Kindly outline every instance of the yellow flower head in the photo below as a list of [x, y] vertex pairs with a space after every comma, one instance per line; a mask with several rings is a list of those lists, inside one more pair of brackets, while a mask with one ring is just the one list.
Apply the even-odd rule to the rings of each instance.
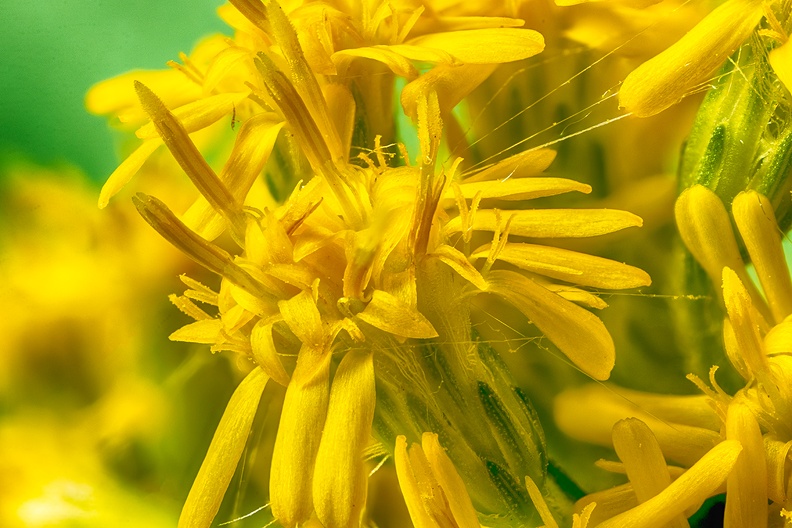
[[[543, 244], [544, 239], [593, 237], [641, 225], [641, 218], [623, 211], [603, 209], [548, 209], [530, 206], [532, 200], [592, 189], [569, 179], [540, 176], [555, 158], [547, 148], [520, 153], [478, 171], [464, 171], [461, 158], [441, 162], [446, 115], [501, 62], [517, 61], [540, 52], [542, 36], [501, 18], [434, 19], [419, 8], [384, 3], [371, 10], [366, 2], [343, 13], [328, 3], [282, 6], [273, 1], [236, 0], [222, 12], [238, 31], [202, 70], [195, 61], [177, 69], [201, 89], [193, 101], [174, 109], [149, 86], [135, 81], [135, 91], [149, 122], [136, 132], [145, 141], [104, 186], [102, 204], [125, 182], [156, 147], [164, 143], [201, 195], [180, 219], [159, 199], [139, 193], [134, 203], [144, 218], [165, 238], [199, 264], [223, 278], [218, 292], [184, 276], [188, 290], [172, 302], [196, 321], [173, 333], [171, 339], [205, 344], [241, 355], [255, 365], [232, 397], [183, 510], [179, 526], [208, 526], [214, 517], [242, 452], [263, 390], [270, 379], [287, 388], [271, 464], [270, 491], [273, 516], [287, 528], [315, 519], [326, 527], [358, 526], [365, 506], [367, 475], [363, 457], [375, 420], [379, 440], [398, 454], [407, 440], [397, 440], [393, 419], [410, 424], [412, 440], [426, 430], [419, 420], [455, 421], [472, 431], [467, 437], [449, 426], [440, 433], [454, 444], [457, 460], [484, 445], [487, 452], [460, 470], [467, 478], [484, 477], [471, 493], [472, 504], [495, 522], [512, 523], [534, 516], [528, 492], [519, 484], [527, 474], [541, 482], [545, 469], [541, 431], [528, 405], [487, 351], [479, 350], [469, 317], [482, 293], [503, 299], [529, 320], [582, 371], [597, 380], [609, 377], [615, 357], [613, 341], [599, 318], [582, 306], [601, 309], [606, 303], [587, 289], [623, 289], [649, 285], [648, 274], [625, 264]], [[189, 135], [230, 113], [242, 124], [223, 170], [215, 173]], [[416, 126], [420, 153], [414, 160], [403, 145], [383, 145], [395, 139], [391, 110], [392, 74], [409, 79], [400, 101]], [[269, 181], [269, 197], [252, 191], [265, 164], [279, 162]], [[461, 422], [471, 404], [486, 414], [485, 428]], [[440, 392], [429, 384], [448, 380]], [[419, 63], [434, 65], [420, 76]]]

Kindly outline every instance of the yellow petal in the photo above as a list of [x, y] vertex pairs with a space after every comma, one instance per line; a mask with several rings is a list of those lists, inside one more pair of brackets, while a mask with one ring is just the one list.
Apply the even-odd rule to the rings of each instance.
[[[564, 433], [578, 440], [604, 446], [612, 446], [612, 427], [621, 419], [635, 417], [648, 425], [657, 438], [666, 459], [687, 466], [692, 465], [721, 439], [718, 429], [720, 421], [711, 409], [707, 406], [705, 397], [678, 397], [646, 395], [635, 391], [627, 391], [599, 385], [591, 384], [582, 387], [565, 391], [556, 398], [554, 405], [554, 416], [557, 424]], [[684, 425], [691, 422], [699, 423], [703, 426]], [[701, 426], [716, 428], [707, 429]]]
[[154, 124], [160, 136], [179, 164], [199, 191], [217, 211], [223, 213], [230, 219], [237, 213], [238, 207], [236, 202], [230, 192], [220, 180], [205, 160], [189, 137], [187, 132], [183, 126], [156, 95], [142, 83], [136, 82], [135, 87], [144, 109]]
[[550, 149], [529, 150], [516, 154], [489, 166], [474, 174], [465, 178], [462, 183], [467, 184], [479, 182], [498, 180], [506, 180], [512, 178], [525, 178], [535, 176], [545, 171], [552, 163], [556, 156], [556, 152]]
[[481, 274], [468, 260], [462, 252], [448, 245], [440, 245], [428, 256], [437, 258], [444, 263], [453, 269], [463, 278], [470, 282], [480, 290], [486, 290], [487, 283]]
[[[250, 92], [240, 92], [236, 93], [226, 93], [200, 99], [174, 109], [173, 114], [189, 134], [209, 126], [232, 112], [235, 105], [240, 103], [249, 96]], [[151, 139], [159, 137], [155, 124], [151, 122], [136, 130], [136, 136], [141, 139]]]
[[217, 340], [223, 327], [222, 321], [218, 319], [211, 319], [207, 320], [201, 320], [187, 325], [170, 334], [169, 339], [175, 341], [208, 344], [214, 344]]
[[787, 462], [792, 446], [792, 440], [785, 443], [769, 435], [764, 437], [765, 459], [767, 460], [768, 480], [768, 495], [770, 499], [775, 502], [783, 502], [787, 500]]
[[452, 55], [460, 61], [467, 64], [497, 64], [521, 60], [540, 53], [544, 48], [544, 39], [538, 32], [526, 29], [508, 28], [484, 28], [449, 32], [433, 33], [410, 40], [406, 44], [441, 50]]
[[[611, 260], [563, 249], [540, 245], [507, 243], [497, 256], [498, 259], [512, 264], [522, 269], [575, 284], [606, 289], [625, 289], [651, 285], [651, 279], [647, 273], [637, 268]], [[487, 245], [474, 251], [472, 258], [486, 258], [491, 248]]]
[[408, 79], [413, 79], [418, 76], [418, 72], [410, 60], [403, 55], [392, 49], [388, 46], [380, 45], [368, 47], [352, 48], [335, 52], [332, 56], [333, 61], [337, 67], [342, 68], [348, 64], [354, 58], [363, 58], [377, 61], [385, 65], [395, 74]]
[[541, 331], [576, 365], [585, 373], [600, 381], [608, 378], [615, 362], [615, 351], [612, 339], [601, 320], [591, 313], [538, 285], [530, 279], [511, 271], [498, 270], [490, 272], [487, 278], [490, 292], [498, 294], [517, 308]]
[[[613, 429], [613, 442], [615, 451], [624, 464], [625, 470], [639, 503], [643, 503], [660, 493], [671, 484], [671, 477], [660, 447], [656, 437], [645, 423], [634, 417], [617, 422]], [[666, 526], [670, 528], [690, 528], [684, 517], [680, 515], [676, 517]]]
[[251, 332], [250, 339], [252, 349], [253, 357], [260, 367], [276, 382], [284, 386], [288, 386], [289, 378], [278, 355], [273, 339], [272, 332], [272, 324], [267, 324], [262, 320], [257, 323]]
[[288, 300], [278, 302], [278, 307], [287, 325], [302, 343], [313, 350], [320, 351], [324, 349], [326, 344], [326, 336], [319, 311], [313, 298], [309, 291], [304, 291]]
[[446, 65], [439, 65], [411, 82], [402, 90], [401, 101], [405, 114], [414, 119], [417, 113], [417, 99], [432, 90], [437, 93], [441, 113], [445, 115], [449, 112], [486, 79], [495, 70], [493, 65], [471, 65], [454, 66]]
[[318, 452], [314, 471], [313, 490], [314, 507], [325, 528], [346, 528], [350, 526], [358, 526], [366, 498], [367, 477], [363, 459], [363, 451], [370, 439], [376, 396], [373, 356], [371, 352], [349, 351], [340, 363], [333, 380], [327, 419]]
[[418, 311], [405, 304], [396, 297], [386, 292], [379, 290], [374, 290], [370, 301], [362, 312], [356, 314], [359, 319], [386, 332], [399, 336], [419, 339], [437, 337], [438, 333], [427, 319]]
[[261, 396], [269, 378], [257, 367], [248, 374], [236, 389], [229, 402], [214, 435], [204, 460], [184, 504], [178, 524], [178, 528], [209, 528], [216, 514], [245, 447], [253, 420], [256, 414]]
[[443, 491], [448, 502], [448, 506], [457, 527], [462, 528], [480, 528], [477, 515], [467, 490], [453, 463], [439, 443], [437, 434], [427, 432], [422, 435], [422, 449], [433, 474]]
[[695, 185], [681, 193], [675, 205], [675, 215], [679, 233], [688, 249], [707, 272], [714, 284], [719, 284], [724, 266], [735, 270], [743, 270], [744, 266], [725, 206], [713, 191], [701, 185]]
[[526, 476], [525, 481], [526, 487], [532, 502], [537, 510], [544, 524], [544, 528], [558, 528], [558, 524], [553, 517], [536, 483], [532, 480], [530, 476]]
[[158, 71], [132, 71], [101, 82], [91, 87], [86, 96], [86, 106], [89, 112], [96, 114], [106, 114], [123, 112], [132, 107], [139, 107], [133, 81], [139, 81], [151, 87], [158, 93], [171, 105], [175, 106], [198, 99], [202, 94], [199, 86], [185, 78], [182, 73], [171, 69]]
[[789, 270], [781, 244], [781, 232], [775, 218], [773, 207], [768, 199], [754, 191], [740, 192], [734, 199], [732, 206], [732, 214], [754, 265], [775, 321], [779, 322], [792, 312], [792, 282]]
[[[574, 191], [581, 192], [587, 194], [592, 190], [590, 186], [569, 179], [536, 177], [537, 178], [510, 178], [506, 180], [474, 182], [474, 183], [462, 182], [459, 186], [463, 196], [467, 199], [471, 199], [480, 192], [482, 199], [494, 198], [505, 200], [527, 200], [561, 194]], [[453, 189], [448, 188], [443, 198], [454, 199]]]
[[726, 493], [725, 526], [763, 528], [767, 526], [768, 516], [768, 506], [767, 471], [765, 459], [765, 450], [761, 431], [754, 415], [746, 406], [738, 401], [733, 401], [728, 408], [726, 423], [726, 438], [740, 442], [743, 449], [732, 472], [728, 475]]
[[739, 352], [751, 374], [760, 379], [768, 372], [769, 366], [763, 347], [761, 337], [758, 332], [758, 325], [753, 314], [753, 309], [750, 295], [734, 271], [727, 267], [723, 271], [723, 291], [724, 301]]
[[777, 76], [786, 87], [788, 91], [792, 92], [792, 40], [788, 40], [782, 45], [777, 47], [770, 52], [768, 58], [769, 62], [773, 68]]
[[658, 495], [628, 511], [599, 524], [597, 528], [648, 528], [665, 525], [688, 508], [695, 505], [713, 494], [726, 479], [734, 466], [742, 448], [739, 442], [732, 440], [727, 440], [720, 443], [706, 454], [687, 471]]
[[770, 356], [778, 354], [792, 354], [792, 321], [787, 320], [771, 328], [764, 338], [764, 348], [767, 355]]
[[329, 351], [318, 358], [304, 347], [300, 352], [294, 374], [286, 392], [272, 457], [270, 480], [270, 493], [272, 513], [284, 527], [291, 528], [306, 521], [313, 513], [312, 492], [313, 470], [327, 414], [328, 401], [330, 356]]
[[424, 501], [418, 481], [414, 471], [412, 461], [407, 451], [406, 437], [402, 435], [397, 436], [394, 452], [394, 459], [399, 485], [409, 513], [415, 528], [437, 528], [437, 525], [428, 514], [424, 505]]
[[163, 144], [162, 140], [158, 139], [153, 139], [144, 142], [129, 155], [113, 172], [103, 186], [101, 190], [98, 205], [101, 210], [108, 205], [110, 199], [118, 193], [131, 179], [140, 169], [145, 162], [152, 155], [155, 150]]
[[[261, 173], [270, 156], [276, 140], [284, 124], [277, 115], [270, 113], [257, 115], [246, 121], [240, 130], [229, 158], [220, 174], [221, 179], [239, 204], [243, 203], [255, 180]], [[219, 236], [225, 227], [222, 217], [202, 195], [193, 204], [182, 217], [184, 222], [203, 237], [212, 240]]]
[[681, 39], [659, 55], [641, 65], [626, 78], [619, 93], [620, 106], [640, 117], [647, 117], [658, 113], [675, 104], [685, 96], [705, 85], [709, 78], [737, 48], [747, 40], [762, 17], [762, 2], [758, 0], [728, 0], [714, 10]]
[[[512, 217], [510, 233], [512, 235], [536, 238], [572, 238], [597, 236], [614, 232], [630, 227], [641, 226], [643, 221], [637, 216], [625, 211], [605, 209], [538, 209], [528, 210], [505, 211], [500, 214], [504, 218]], [[495, 231], [500, 228], [497, 216], [493, 210], [481, 210], [476, 213], [473, 223], [473, 230]], [[447, 223], [446, 228], [450, 234], [462, 231], [461, 218], [456, 216]]]
[[553, 282], [540, 282], [539, 277], [534, 280], [543, 287], [567, 300], [590, 308], [603, 309], [608, 307], [607, 303], [600, 298], [590, 292], [568, 285], [552, 283]]

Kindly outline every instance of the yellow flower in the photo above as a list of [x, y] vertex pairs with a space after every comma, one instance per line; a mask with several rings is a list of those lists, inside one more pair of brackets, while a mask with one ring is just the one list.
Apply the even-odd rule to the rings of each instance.
[[[358, 526], [364, 513], [368, 478], [363, 454], [371, 440], [373, 422], [381, 443], [392, 447], [399, 427], [409, 426], [412, 439], [426, 430], [421, 420], [460, 424], [470, 435], [451, 426], [436, 430], [452, 447], [451, 459], [470, 458], [461, 474], [478, 477], [469, 504], [455, 504], [456, 514], [476, 523], [474, 507], [496, 525], [534, 518], [528, 491], [519, 484], [527, 476], [541, 485], [546, 472], [541, 429], [527, 402], [487, 350], [478, 343], [469, 318], [482, 294], [503, 299], [529, 320], [582, 371], [597, 380], [608, 378], [616, 357], [613, 342], [602, 321], [586, 308], [606, 307], [595, 291], [648, 286], [649, 275], [629, 265], [544, 244], [543, 239], [593, 237], [641, 225], [641, 218], [622, 210], [529, 208], [532, 200], [575, 192], [588, 194], [592, 187], [568, 179], [541, 176], [556, 155], [548, 149], [527, 150], [477, 171], [465, 171], [459, 157], [441, 163], [446, 119], [458, 102], [492, 73], [496, 64], [523, 59], [542, 51], [542, 37], [534, 31], [515, 28], [521, 21], [482, 17], [423, 19], [424, 7], [383, 4], [374, 12], [364, 6], [343, 13], [324, 2], [295, 6], [286, 13], [275, 1], [234, 0], [223, 12], [238, 34], [203, 68], [192, 60], [179, 70], [202, 88], [200, 96], [174, 110], [144, 83], [134, 82], [140, 105], [151, 122], [137, 130], [144, 143], [111, 177], [102, 192], [102, 204], [122, 186], [155, 148], [164, 143], [201, 195], [181, 219], [157, 198], [139, 193], [134, 202], [142, 216], [166, 239], [194, 261], [222, 278], [218, 292], [184, 275], [187, 292], [171, 301], [196, 321], [171, 334], [173, 340], [210, 344], [213, 351], [230, 351], [253, 366], [230, 401], [184, 507], [179, 526], [209, 526], [215, 516], [242, 453], [261, 395], [270, 379], [287, 388], [271, 462], [270, 493], [272, 514], [286, 528], [316, 521], [327, 527]], [[242, 125], [224, 168], [218, 174], [206, 160], [189, 134], [231, 113]], [[400, 103], [417, 128], [419, 155], [398, 144], [396, 153], [382, 143], [394, 141], [391, 73], [408, 78]], [[251, 191], [268, 161], [281, 164], [268, 177], [269, 197]], [[479, 425], [461, 423], [471, 405], [482, 412]], [[432, 461], [446, 467], [437, 439], [429, 441]], [[418, 63], [431, 63], [432, 69], [419, 76]], [[178, 92], [168, 80], [166, 94]]]
[[[725, 208], [713, 192], [699, 185], [683, 192], [677, 203], [677, 220], [682, 238], [708, 273], [722, 276], [723, 301], [728, 316], [724, 325], [724, 339], [727, 358], [747, 383], [731, 397], [715, 381], [716, 366], [710, 372], [711, 389], [695, 376], [688, 376], [706, 394], [702, 396], [673, 397], [591, 387], [569, 391], [557, 399], [555, 413], [560, 427], [574, 437], [605, 445], [612, 443], [624, 466], [604, 465], [613, 470], [626, 472], [631, 484], [589, 496], [579, 506], [596, 501], [605, 526], [653, 526], [671, 521], [676, 515], [689, 516], [705, 498], [726, 490], [726, 523], [736, 526], [764, 526], [791, 504], [785, 468], [788, 450], [792, 443], [792, 367], [787, 354], [792, 348], [788, 328], [792, 307], [792, 286], [770, 200], [752, 190], [736, 196], [731, 212], [762, 286], [764, 297], [752, 286], [739, 252]], [[689, 469], [668, 468], [678, 475], [673, 483], [664, 477], [666, 460]], [[654, 487], [651, 495], [641, 495], [639, 488], [648, 477]], [[622, 423], [617, 421], [630, 416], [640, 419]], [[639, 464], [632, 471], [629, 464]], [[607, 431], [613, 426], [612, 438]]]

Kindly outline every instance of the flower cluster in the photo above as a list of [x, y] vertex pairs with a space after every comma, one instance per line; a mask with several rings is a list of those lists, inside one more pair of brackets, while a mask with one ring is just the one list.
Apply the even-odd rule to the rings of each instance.
[[[574, 515], [570, 503], [575, 478], [543, 431], [548, 407], [538, 409], [481, 321], [491, 317], [523, 336], [534, 334], [539, 348], [593, 380], [607, 380], [616, 363], [616, 341], [595, 311], [608, 307], [601, 293], [650, 286], [648, 273], [618, 260], [588, 254], [600, 237], [610, 242], [644, 224], [639, 215], [615, 207], [579, 207], [580, 199], [613, 176], [588, 183], [548, 173], [557, 157], [571, 168], [577, 155], [540, 146], [505, 155], [524, 140], [506, 132], [531, 133], [532, 116], [493, 113], [505, 74], [532, 84], [531, 57], [566, 51], [578, 41], [591, 53], [616, 38], [592, 39], [602, 19], [656, 17], [647, 6], [573, 5], [578, 2], [511, 2], [504, 6], [430, 1], [353, 2], [232, 0], [219, 11], [235, 32], [233, 38], [210, 37], [164, 72], [133, 72], [97, 85], [88, 95], [88, 108], [134, 126], [141, 142], [108, 179], [98, 201], [103, 208], [153, 156], [172, 157], [197, 190], [190, 207], [177, 213], [157, 197], [139, 193], [132, 199], [140, 214], [163, 238], [220, 280], [214, 288], [182, 274], [187, 290], [170, 301], [193, 321], [172, 333], [171, 340], [205, 345], [234, 357], [244, 376], [228, 403], [181, 512], [179, 527], [211, 526], [245, 451], [264, 394], [271, 381], [285, 391], [268, 467], [267, 505], [281, 526], [371, 527], [369, 485], [374, 460], [393, 468], [414, 526], [559, 526], [651, 526], [684, 525], [705, 499], [725, 488], [727, 524], [757, 527], [789, 506], [785, 467], [792, 436], [787, 318], [792, 311], [792, 289], [774, 214], [786, 215], [788, 161], [785, 103], [776, 105], [715, 151], [717, 134], [730, 129], [721, 121], [734, 93], [712, 90], [684, 156], [681, 177], [690, 184], [675, 203], [679, 235], [712, 280], [722, 284], [725, 351], [746, 385], [729, 396], [710, 375], [711, 388], [694, 378], [705, 396], [655, 396], [597, 385], [567, 390], [554, 403], [557, 426], [570, 437], [614, 447], [621, 461], [600, 464], [627, 477], [630, 483], [583, 497]], [[732, 63], [744, 78], [764, 82], [759, 94], [787, 98], [789, 6], [749, 0], [727, 0], [673, 45], [626, 76], [617, 97], [625, 112], [590, 129], [627, 117], [656, 115], [702, 87], [734, 51], [753, 38]], [[721, 197], [734, 198], [732, 213], [765, 295], [753, 287]], [[766, 160], [752, 186], [723, 175], [739, 164], [754, 166]], [[748, 160], [738, 157], [748, 138], [764, 148]], [[546, 364], [549, 390], [557, 388], [559, 372]], [[659, 203], [651, 217], [671, 216]], [[772, 121], [780, 130], [754, 134]]]

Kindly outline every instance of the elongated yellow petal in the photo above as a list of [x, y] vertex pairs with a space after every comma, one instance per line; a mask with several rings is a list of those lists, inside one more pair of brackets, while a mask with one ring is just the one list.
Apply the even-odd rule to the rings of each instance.
[[332, 57], [333, 61], [338, 67], [342, 67], [349, 63], [353, 58], [363, 58], [377, 61], [385, 65], [395, 74], [411, 80], [418, 77], [418, 72], [410, 60], [403, 55], [392, 49], [388, 46], [380, 45], [375, 46], [355, 48], [337, 51]]
[[[615, 423], [613, 430], [613, 442], [615, 451], [624, 464], [624, 468], [635, 493], [639, 503], [643, 503], [660, 493], [671, 484], [671, 477], [664, 457], [656, 437], [645, 423], [635, 418], [629, 418]], [[671, 528], [689, 528], [689, 524], [681, 514], [664, 526]]]
[[251, 333], [250, 340], [254, 359], [264, 371], [276, 382], [284, 386], [288, 386], [289, 381], [289, 377], [285, 370], [275, 347], [272, 334], [272, 324], [267, 324], [263, 321], [259, 321], [254, 327]]
[[526, 29], [508, 28], [487, 28], [428, 34], [408, 41], [406, 44], [441, 50], [451, 55], [466, 64], [497, 64], [521, 60], [540, 53], [544, 48], [544, 39], [538, 32]]
[[468, 492], [454, 465], [439, 442], [437, 434], [427, 432], [422, 435], [422, 448], [433, 474], [443, 491], [448, 502], [448, 506], [456, 524], [460, 528], [480, 528], [476, 511], [474, 508]]
[[[238, 93], [226, 93], [200, 99], [174, 109], [173, 114], [179, 121], [188, 133], [191, 133], [204, 128], [216, 122], [223, 117], [232, 113], [234, 106], [247, 98], [250, 92], [240, 92]], [[155, 124], [151, 122], [136, 130], [136, 136], [141, 139], [151, 139], [159, 137]]]
[[181, 513], [178, 524], [178, 528], [209, 528], [221, 504], [223, 497], [237, 466], [246, 444], [251, 426], [257, 410], [262, 393], [269, 378], [257, 367], [240, 383], [231, 398], [216, 430], [204, 460], [189, 493]]
[[463, 183], [468, 184], [476, 182], [480, 182], [498, 180], [503, 180], [513, 178], [525, 178], [538, 175], [545, 171], [552, 163], [556, 156], [556, 152], [550, 149], [545, 148], [536, 150], [529, 150], [513, 155], [490, 166], [464, 179]]
[[778, 77], [786, 87], [788, 91], [792, 92], [792, 39], [774, 49], [769, 54], [768, 59], [775, 72]]
[[270, 480], [270, 496], [272, 513], [284, 527], [291, 528], [307, 520], [313, 512], [312, 489], [313, 470], [327, 414], [329, 394], [329, 376], [330, 356], [329, 351], [318, 358], [303, 346], [292, 379], [287, 389], [279, 424], [272, 458]]
[[169, 339], [175, 341], [208, 344], [214, 344], [217, 340], [223, 327], [222, 321], [218, 319], [210, 319], [206, 320], [201, 320], [187, 325], [170, 334]]
[[199, 191], [219, 213], [223, 213], [229, 220], [237, 214], [239, 208], [231, 193], [220, 180], [205, 160], [189, 137], [184, 127], [153, 92], [141, 83], [136, 82], [135, 86], [142, 105], [154, 124], [160, 136], [179, 164]]
[[544, 528], [558, 528], [558, 525], [553, 516], [536, 483], [532, 480], [530, 476], [525, 476], [525, 482], [528, 493], [544, 524]]
[[761, 337], [758, 333], [758, 325], [753, 314], [751, 299], [749, 294], [735, 272], [728, 267], [723, 269], [723, 295], [726, 308], [740, 354], [751, 374], [761, 379], [769, 370], [769, 366], [763, 347]]
[[744, 448], [732, 472], [728, 476], [726, 493], [725, 526], [740, 527], [763, 528], [767, 526], [768, 516], [768, 503], [767, 474], [765, 458], [765, 450], [761, 431], [754, 415], [741, 401], [733, 401], [728, 408], [726, 423], [726, 439], [739, 441]]
[[304, 291], [288, 300], [277, 303], [285, 322], [302, 343], [313, 350], [320, 351], [325, 348], [326, 335], [323, 326], [321, 316], [317, 308], [316, 304], [309, 291]]
[[[184, 78], [183, 74], [170, 68], [169, 70], [151, 71], [140, 70], [129, 72], [96, 84], [87, 93], [85, 102], [88, 111], [95, 114], [107, 114], [123, 112], [132, 107], [139, 107], [133, 81], [139, 81], [151, 87], [172, 105], [178, 105], [198, 99], [202, 95], [200, 87]], [[139, 109], [140, 117], [145, 117]]]
[[770, 356], [777, 354], [792, 354], [792, 321], [787, 320], [775, 326], [769, 330], [764, 339], [764, 348], [767, 355]]
[[[236, 139], [231, 155], [221, 171], [220, 178], [228, 188], [238, 203], [243, 203], [255, 180], [260, 174], [268, 160], [280, 131], [284, 124], [277, 115], [269, 113], [254, 116], [243, 125]], [[193, 204], [182, 217], [186, 224], [205, 238], [212, 240], [219, 236], [225, 227], [222, 217], [202, 195]]]
[[[653, 403], [651, 399], [641, 398], [642, 393], [621, 390], [617, 393], [608, 387], [591, 384], [586, 386], [566, 391], [557, 397], [554, 404], [554, 417], [560, 429], [566, 434], [581, 441], [606, 446], [612, 445], [612, 427], [621, 419], [635, 417], [648, 425], [657, 438], [666, 459], [687, 466], [691, 465], [717, 444], [721, 437], [718, 431], [719, 421], [710, 409], [708, 415], [703, 415], [706, 406], [704, 397], [688, 398], [674, 397], [666, 404]], [[701, 426], [683, 425], [684, 421], [704, 422], [705, 426], [714, 425], [715, 431]], [[670, 421], [678, 416], [681, 421]]]
[[411, 82], [402, 90], [401, 101], [405, 114], [415, 119], [418, 99], [430, 91], [436, 91], [442, 115], [448, 113], [465, 97], [489, 77], [495, 69], [494, 65], [467, 64], [455, 66], [449, 65], [439, 65]]
[[400, 488], [412, 521], [416, 528], [437, 528], [437, 524], [432, 519], [427, 512], [417, 477], [414, 471], [411, 458], [407, 451], [407, 444], [405, 436], [399, 435], [396, 440], [394, 452], [394, 460]]
[[487, 290], [487, 283], [479, 271], [470, 263], [462, 252], [448, 245], [440, 245], [428, 256], [435, 257], [453, 269], [462, 277], [474, 285], [480, 290]]
[[659, 55], [641, 65], [626, 78], [619, 93], [620, 105], [637, 116], [646, 117], [656, 114], [671, 106], [707, 82], [710, 75], [742, 44], [747, 40], [762, 17], [762, 2], [758, 0], [729, 0], [714, 10], [681, 39]]
[[[506, 180], [476, 182], [472, 183], [462, 182], [459, 186], [463, 196], [467, 199], [472, 199], [477, 193], [481, 192], [481, 199], [495, 198], [503, 200], [527, 200], [561, 194], [574, 191], [588, 194], [592, 190], [590, 186], [569, 179], [536, 177], [537, 178], [510, 178]], [[443, 198], [454, 199], [453, 189], [448, 188]]]
[[677, 200], [675, 207], [675, 216], [680, 235], [691, 253], [707, 272], [714, 284], [719, 284], [724, 266], [735, 270], [743, 270], [744, 266], [725, 206], [713, 191], [701, 185], [695, 185], [682, 193]]
[[101, 189], [98, 204], [99, 208], [102, 209], [108, 205], [110, 199], [118, 193], [131, 179], [140, 169], [145, 162], [163, 143], [161, 139], [153, 139], [144, 142], [123, 161], [112, 173]]
[[[498, 259], [512, 264], [522, 269], [575, 284], [606, 289], [625, 289], [651, 285], [651, 279], [647, 273], [637, 268], [615, 261], [572, 251], [548, 246], [528, 244], [507, 243], [497, 255]], [[477, 258], [486, 258], [489, 252], [490, 245], [475, 250], [472, 257]]]
[[781, 233], [775, 218], [773, 207], [768, 199], [754, 191], [740, 192], [735, 198], [732, 205], [732, 214], [754, 265], [776, 324], [792, 313], [792, 282], [784, 253], [781, 244]]
[[[590, 308], [601, 309], [607, 308], [607, 303], [600, 298], [590, 292], [568, 285], [546, 282], [548, 283], [540, 283], [543, 287], [565, 299], [580, 305], [586, 306]], [[539, 283], [539, 280], [534, 281]]]
[[[634, 214], [625, 211], [605, 209], [539, 209], [533, 210], [504, 211], [500, 214], [504, 218], [512, 217], [510, 234], [535, 238], [572, 238], [597, 236], [614, 232], [630, 227], [642, 226], [642, 220]], [[494, 231], [502, 227], [494, 210], [481, 210], [476, 213], [473, 223], [473, 230]], [[459, 216], [455, 217], [445, 226], [449, 233], [460, 232], [463, 227]]]
[[431, 338], [439, 335], [432, 325], [421, 313], [407, 305], [391, 294], [380, 290], [374, 290], [370, 301], [362, 312], [356, 315], [359, 319], [375, 327], [398, 336], [412, 338]]
[[194, 261], [212, 271], [227, 278], [232, 282], [252, 293], [263, 298], [269, 297], [268, 293], [244, 270], [237, 265], [226, 251], [202, 238], [188, 228], [159, 200], [154, 197], [139, 193], [132, 200], [141, 215], [160, 235]]
[[600, 381], [608, 378], [615, 362], [615, 351], [612, 339], [601, 320], [591, 313], [538, 285], [530, 279], [512, 271], [498, 270], [490, 272], [487, 278], [489, 286], [488, 290], [501, 296], [517, 308], [565, 354], [576, 365], [585, 373]]
[[345, 528], [358, 526], [366, 498], [367, 477], [363, 459], [363, 451], [370, 437], [376, 398], [373, 353], [360, 351], [349, 351], [341, 362], [333, 380], [327, 418], [317, 456], [313, 484], [314, 505], [318, 516], [326, 528]]
[[706, 454], [686, 472], [659, 494], [632, 509], [598, 525], [598, 528], [647, 528], [665, 525], [688, 508], [697, 504], [714, 493], [725, 480], [733, 468], [743, 448], [738, 441], [727, 440], [720, 443]]

